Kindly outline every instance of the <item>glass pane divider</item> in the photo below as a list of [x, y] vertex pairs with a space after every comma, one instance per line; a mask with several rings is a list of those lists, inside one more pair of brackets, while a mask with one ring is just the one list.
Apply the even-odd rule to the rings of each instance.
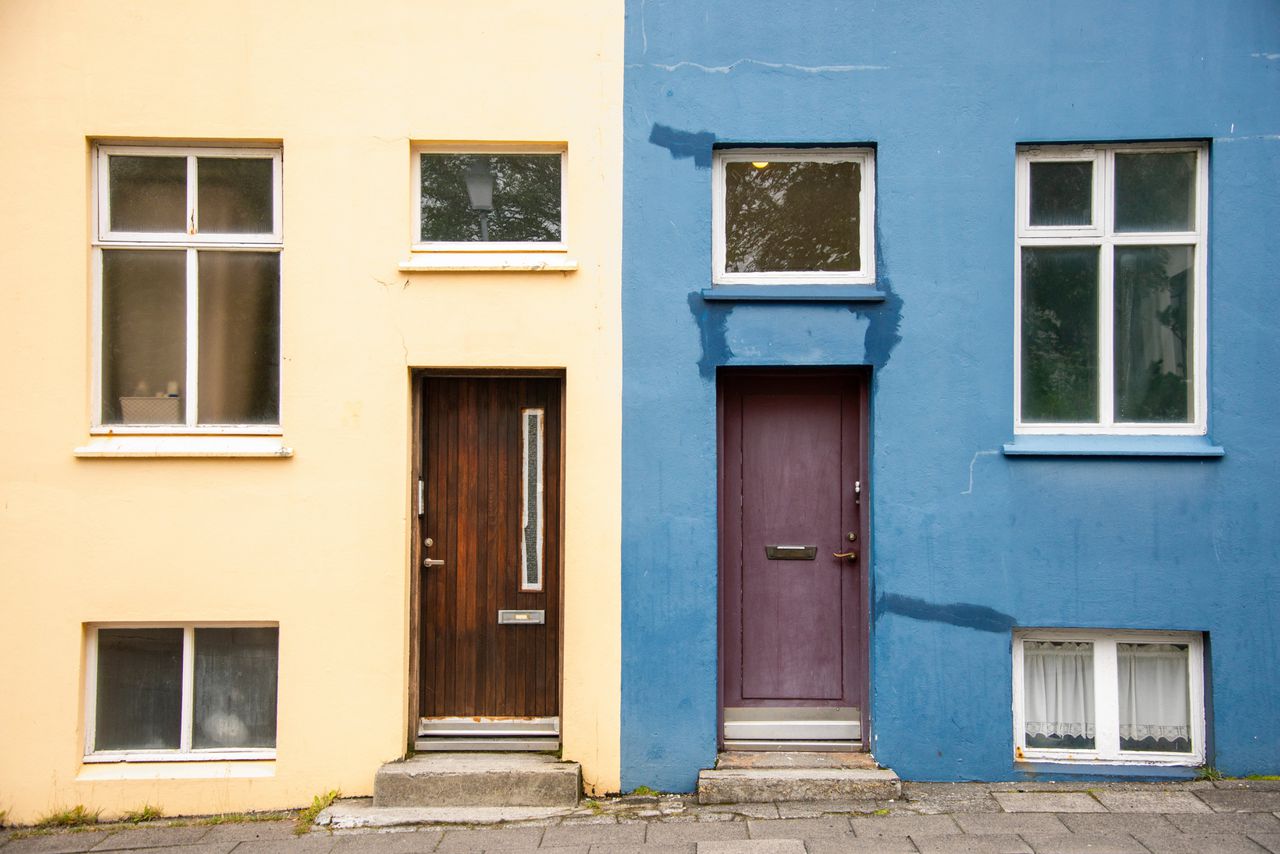
[[1099, 375], [1099, 425], [1109, 427], [1114, 425], [1114, 376], [1115, 372], [1114, 299], [1114, 251], [1111, 245], [1105, 243], [1100, 249], [1099, 268], [1099, 342], [1100, 348]]
[[194, 642], [195, 630], [193, 626], [188, 626], [183, 629], [182, 677], [180, 751], [185, 753], [192, 749], [192, 727], [194, 715], [194, 663], [195, 655]]

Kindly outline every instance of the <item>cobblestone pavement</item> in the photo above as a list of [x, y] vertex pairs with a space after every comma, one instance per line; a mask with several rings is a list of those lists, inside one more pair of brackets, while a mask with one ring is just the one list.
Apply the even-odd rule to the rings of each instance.
[[700, 806], [689, 796], [628, 797], [585, 801], [579, 808], [553, 818], [475, 826], [461, 810], [453, 823], [374, 830], [314, 830], [297, 836], [293, 820], [211, 822], [199, 819], [154, 822], [138, 826], [101, 826], [73, 831], [0, 830], [0, 854], [68, 854], [139, 851], [149, 854], [388, 854], [427, 852], [543, 852], [551, 854], [831, 854], [838, 852], [900, 852], [998, 854], [1102, 854], [1280, 852], [1280, 781], [1220, 781], [1160, 784], [1118, 783], [904, 784], [901, 798], [887, 801], [753, 804]]

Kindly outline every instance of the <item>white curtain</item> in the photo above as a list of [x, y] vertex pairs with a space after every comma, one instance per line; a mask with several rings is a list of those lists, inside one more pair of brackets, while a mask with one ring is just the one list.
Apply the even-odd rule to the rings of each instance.
[[1095, 736], [1093, 649], [1092, 643], [1024, 641], [1023, 646], [1024, 670], [1024, 706], [1025, 730], [1029, 740], [1058, 739], [1067, 738], [1092, 740]]
[[[1117, 650], [1119, 693], [1120, 733], [1123, 749], [1141, 749], [1190, 751], [1188, 647], [1171, 644], [1132, 644], [1118, 643]], [[1125, 739], [1138, 742], [1152, 738], [1156, 742], [1132, 746], [1124, 744]]]

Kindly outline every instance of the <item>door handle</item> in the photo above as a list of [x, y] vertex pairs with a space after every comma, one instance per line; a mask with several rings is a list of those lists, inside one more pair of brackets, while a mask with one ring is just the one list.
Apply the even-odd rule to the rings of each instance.
[[857, 560], [857, 552], [853, 551], [842, 553], [833, 553], [833, 557], [842, 559]]
[[423, 566], [427, 568], [445, 565], [445, 561], [441, 559], [433, 559], [427, 558], [423, 560]]

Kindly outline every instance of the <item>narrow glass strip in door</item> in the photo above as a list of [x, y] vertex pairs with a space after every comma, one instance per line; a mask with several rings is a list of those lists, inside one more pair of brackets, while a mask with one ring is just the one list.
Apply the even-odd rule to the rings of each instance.
[[542, 526], [544, 491], [543, 464], [543, 431], [544, 411], [540, 409], [521, 409], [521, 419], [523, 430], [522, 530], [521, 543], [521, 591], [540, 591], [543, 587], [543, 539]]

